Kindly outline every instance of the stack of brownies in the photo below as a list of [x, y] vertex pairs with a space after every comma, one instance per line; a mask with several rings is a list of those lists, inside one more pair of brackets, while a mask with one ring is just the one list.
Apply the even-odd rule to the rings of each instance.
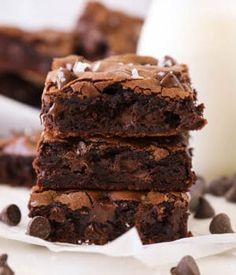
[[188, 216], [188, 190], [195, 180], [195, 176], [191, 168], [191, 151], [188, 147], [189, 130], [201, 129], [206, 122], [202, 115], [203, 105], [196, 105], [196, 92], [192, 89], [186, 65], [180, 65], [168, 56], [161, 62], [153, 58], [130, 54], [112, 57], [92, 63], [79, 56], [69, 56], [65, 58], [55, 59], [46, 81], [43, 97], [41, 117], [44, 129], [38, 149], [37, 157], [34, 163], [37, 175], [37, 183], [32, 192], [29, 204], [30, 217], [41, 216], [49, 221], [51, 230], [46, 240], [75, 243], [106, 244], [135, 226], [144, 244], [173, 240], [188, 236], [187, 224]]

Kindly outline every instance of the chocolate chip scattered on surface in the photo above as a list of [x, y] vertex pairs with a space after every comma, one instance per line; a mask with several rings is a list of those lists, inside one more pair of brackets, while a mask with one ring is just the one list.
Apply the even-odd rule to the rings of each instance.
[[173, 267], [171, 270], [171, 274], [174, 275], [200, 275], [200, 271], [198, 267], [196, 262], [193, 257], [188, 255], [188, 256], [183, 257], [176, 267]]
[[0, 216], [0, 220], [4, 223], [11, 226], [15, 226], [19, 224], [21, 220], [21, 212], [18, 206], [14, 204], [13, 204], [6, 206], [1, 212]]
[[49, 220], [44, 217], [40, 216], [36, 216], [29, 222], [27, 230], [27, 234], [29, 234], [29, 235], [43, 239], [47, 239], [49, 236], [51, 232], [51, 226]]
[[208, 202], [206, 198], [202, 197], [199, 198], [199, 203], [198, 203], [196, 211], [194, 217], [197, 219], [203, 219], [210, 218], [214, 216], [215, 212], [213, 208], [209, 202]]
[[7, 254], [1, 254], [0, 257], [0, 275], [13, 275], [15, 274], [12, 269], [8, 266], [7, 262], [8, 256]]
[[198, 195], [191, 195], [189, 203], [189, 209], [191, 213], [195, 213], [197, 211], [200, 199], [200, 196]]
[[210, 224], [209, 229], [212, 234], [219, 234], [230, 233], [234, 233], [233, 229], [232, 228], [230, 219], [227, 214], [221, 213], [217, 215], [212, 219], [212, 220]]
[[207, 188], [207, 193], [209, 193], [215, 196], [224, 196], [227, 191], [231, 188], [235, 181], [235, 177], [229, 177], [223, 176], [210, 182], [208, 187]]
[[190, 192], [191, 196], [196, 195], [203, 195], [205, 193], [206, 189], [206, 182], [204, 178], [200, 176], [197, 176], [197, 180], [196, 180], [195, 184], [192, 185], [189, 192]]
[[225, 195], [225, 197], [227, 201], [236, 203], [236, 184], [232, 184], [234, 185], [229, 189]]

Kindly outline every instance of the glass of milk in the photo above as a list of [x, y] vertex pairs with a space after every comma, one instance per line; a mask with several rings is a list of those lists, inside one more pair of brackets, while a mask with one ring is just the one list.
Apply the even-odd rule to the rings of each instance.
[[154, 0], [144, 27], [138, 50], [140, 54], [152, 55], [159, 58], [165, 55], [170, 55], [177, 59], [180, 63], [186, 63], [189, 67], [193, 85], [197, 89], [199, 101], [205, 103], [205, 116], [208, 121], [208, 125], [201, 131], [192, 133], [191, 147], [194, 147], [194, 170], [210, 179], [219, 175], [236, 173], [236, 0], [230, 0]]

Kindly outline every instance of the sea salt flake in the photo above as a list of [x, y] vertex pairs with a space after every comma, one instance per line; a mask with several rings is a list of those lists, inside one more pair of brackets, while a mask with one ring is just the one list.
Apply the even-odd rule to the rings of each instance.
[[132, 75], [130, 76], [134, 79], [143, 79], [143, 77], [139, 75], [138, 70], [135, 68], [133, 68], [131, 72]]
[[64, 72], [62, 67], [60, 67], [57, 74], [57, 79], [61, 82], [65, 82], [66, 80]]
[[86, 69], [90, 69], [91, 65], [90, 67], [90, 64], [81, 62], [76, 62], [73, 67], [73, 71], [75, 74], [79, 74], [80, 73], [85, 72]]
[[67, 63], [66, 66], [67, 69], [71, 71], [73, 67], [73, 64], [69, 63]]
[[95, 63], [92, 70], [93, 70], [93, 72], [99, 71], [98, 70], [101, 64], [101, 62], [99, 61]]

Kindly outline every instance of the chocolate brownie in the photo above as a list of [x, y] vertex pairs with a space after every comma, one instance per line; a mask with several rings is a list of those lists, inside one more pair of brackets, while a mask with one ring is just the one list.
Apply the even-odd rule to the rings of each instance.
[[34, 133], [32, 134], [15, 134], [8, 138], [0, 140], [0, 183], [9, 184], [15, 186], [25, 186], [30, 187], [35, 184], [36, 176], [32, 164], [36, 154], [36, 145], [39, 139], [40, 133]]
[[67, 55], [73, 53], [73, 36], [69, 33], [50, 30], [35, 31], [35, 32], [24, 31], [18, 28], [4, 27], [0, 27], [0, 73], [10, 72], [19, 74], [32, 82], [43, 83], [45, 79], [46, 75], [50, 68], [52, 60], [52, 58]]
[[115, 56], [99, 61], [91, 63], [82, 57], [74, 56], [54, 60], [53, 69], [47, 76], [46, 84], [42, 98], [42, 110], [41, 117], [45, 130], [51, 133], [54, 137], [87, 136], [101, 135], [106, 136], [134, 137], [151, 136], [166, 136], [175, 135], [190, 130], [201, 129], [207, 121], [203, 118], [203, 104], [196, 105], [196, 92], [191, 87], [187, 66], [178, 64], [171, 58], [166, 57], [162, 63], [151, 57], [139, 56], [132, 54]]
[[43, 85], [32, 83], [31, 82], [21, 78], [21, 77], [15, 74], [6, 73], [4, 74], [0, 74], [0, 94], [4, 95], [11, 98], [26, 104], [28, 104], [39, 108], [41, 105], [41, 96], [43, 89]]
[[82, 55], [91, 60], [95, 60], [116, 54], [135, 53], [142, 25], [143, 25], [143, 18], [133, 17], [118, 11], [112, 10], [97, 2], [88, 2], [82, 15], [79, 19], [75, 31], [75, 36], [79, 36], [79, 38], [75, 39], [76, 45], [76, 53]]
[[187, 193], [179, 193], [137, 192], [123, 191], [103, 192], [99, 191], [93, 192], [87, 191], [61, 192], [51, 191], [37, 192], [35, 187], [29, 202], [30, 217], [41, 216], [48, 219], [51, 225], [51, 233], [47, 239], [56, 242], [65, 242], [77, 244], [85, 243], [92, 244], [104, 244], [115, 239], [133, 227], [136, 227], [143, 243], [148, 244], [159, 242], [170, 241], [188, 236], [187, 235], [188, 201]]
[[135, 191], [152, 190], [163, 192], [178, 191], [187, 191], [193, 182], [195, 178], [194, 174], [191, 169], [191, 155], [187, 148], [188, 136], [180, 136], [138, 139], [121, 139], [89, 138], [85, 139], [81, 138], [73, 138], [58, 140], [44, 134], [39, 146], [37, 157], [34, 164], [37, 174], [37, 182], [42, 190], [80, 189], [121, 190], [131, 190]]

